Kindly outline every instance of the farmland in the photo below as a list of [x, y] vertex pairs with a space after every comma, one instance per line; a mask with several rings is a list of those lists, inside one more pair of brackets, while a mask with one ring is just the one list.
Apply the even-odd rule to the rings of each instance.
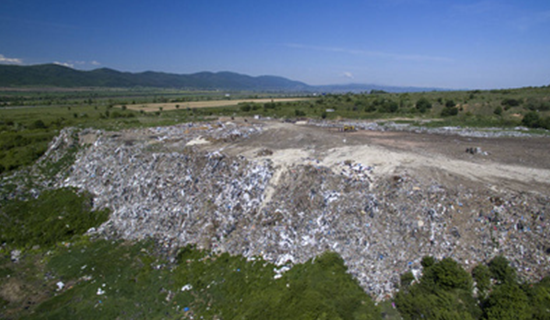
[[[187, 109], [207, 108], [220, 107], [227, 107], [236, 106], [240, 104], [247, 103], [263, 104], [268, 103], [281, 103], [311, 100], [307, 98], [276, 98], [274, 99], [239, 99], [233, 100], [229, 99], [223, 100], [197, 101], [193, 101], [181, 103], [155, 103], [125, 106], [130, 110], [139, 111], [152, 112], [162, 110], [170, 111], [168, 110]], [[122, 108], [122, 105], [118, 105], [114, 107]]]

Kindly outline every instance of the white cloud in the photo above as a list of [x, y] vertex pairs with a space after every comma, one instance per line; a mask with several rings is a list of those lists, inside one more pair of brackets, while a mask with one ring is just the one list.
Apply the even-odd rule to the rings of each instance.
[[349, 79], [354, 79], [354, 75], [350, 72], [343, 72], [343, 76]]
[[72, 68], [74, 68], [74, 64], [66, 62], [62, 62], [54, 61], [53, 63], [58, 65], [67, 67]]
[[10, 58], [3, 56], [5, 55], [0, 54], [0, 64], [21, 64], [23, 63], [22, 59], [16, 58]]
[[448, 58], [444, 57], [432, 56], [409, 54], [399, 54], [376, 51], [361, 50], [345, 48], [335, 47], [313, 46], [309, 45], [297, 44], [292, 43], [290, 44], [285, 44], [285, 46], [292, 48], [306, 49], [310, 50], [332, 52], [338, 52], [348, 54], [356, 55], [373, 57], [388, 58], [398, 60], [424, 61], [441, 62], [452, 62], [455, 60]]
[[52, 62], [55, 64], [64, 66], [68, 67], [73, 68], [76, 66], [98, 66], [102, 64], [97, 61], [93, 60], [94, 61], [83, 61], [77, 60], [79, 61], [73, 60], [69, 60], [65, 62], [57, 62], [59, 61]]

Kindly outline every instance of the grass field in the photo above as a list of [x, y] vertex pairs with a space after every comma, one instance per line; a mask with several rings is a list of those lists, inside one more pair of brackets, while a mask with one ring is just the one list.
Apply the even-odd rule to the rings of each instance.
[[[236, 106], [242, 103], [279, 103], [311, 100], [307, 98], [277, 98], [273, 99], [248, 99], [226, 100], [199, 101], [195, 101], [174, 103], [152, 103], [136, 105], [126, 105], [127, 109], [138, 111], [153, 112], [161, 110], [166, 111], [180, 109], [188, 109], [222, 107]], [[122, 105], [118, 105], [114, 107], [122, 108]]]

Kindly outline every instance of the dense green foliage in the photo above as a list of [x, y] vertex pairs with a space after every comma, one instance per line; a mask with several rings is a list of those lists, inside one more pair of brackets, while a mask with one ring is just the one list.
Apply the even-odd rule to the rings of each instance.
[[92, 211], [92, 197], [86, 193], [77, 194], [75, 189], [64, 188], [44, 191], [37, 199], [5, 201], [0, 209], [0, 243], [4, 243], [18, 247], [31, 247], [35, 245], [44, 246], [50, 246], [60, 241], [70, 240], [73, 236], [82, 234], [92, 227], [98, 226], [108, 218], [107, 210], [99, 211]]
[[474, 319], [478, 318], [481, 312], [477, 306], [476, 302], [471, 293], [472, 289], [472, 280], [468, 273], [455, 261], [449, 258], [434, 263], [425, 257], [425, 263], [424, 273], [419, 282], [404, 288], [396, 295], [395, 302], [404, 319]]
[[[500, 255], [489, 262], [488, 266], [478, 265], [472, 271], [473, 278], [454, 260], [447, 258], [437, 262], [425, 257], [421, 262], [424, 268], [422, 277], [411, 285], [412, 274], [407, 273], [402, 276], [400, 292], [396, 295], [395, 302], [404, 319], [546, 319], [550, 319], [550, 278], [546, 278], [536, 284], [518, 284], [514, 269], [510, 266], [508, 260]], [[473, 279], [478, 295], [474, 295]]]

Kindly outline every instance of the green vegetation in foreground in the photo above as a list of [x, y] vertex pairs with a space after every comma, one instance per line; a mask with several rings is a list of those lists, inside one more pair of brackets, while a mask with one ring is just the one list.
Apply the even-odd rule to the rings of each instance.
[[[47, 281], [41, 275], [35, 283], [24, 283], [24, 270], [15, 269], [16, 264], [3, 262], [2, 268], [10, 267], [10, 278], [2, 277], [1, 284], [17, 281], [42, 291], [43, 299], [34, 305], [26, 303], [29, 297], [12, 297], [11, 303], [6, 300], [0, 315], [4, 318], [43, 319], [179, 319], [183, 318], [230, 319], [380, 319], [380, 313], [371, 300], [346, 271], [343, 261], [334, 253], [327, 253], [311, 261], [295, 266], [279, 279], [274, 279], [276, 266], [260, 259], [249, 261], [240, 256], [218, 255], [188, 247], [182, 249], [176, 262], [170, 263], [158, 255], [159, 248], [151, 240], [132, 243], [102, 240], [90, 241], [86, 237], [69, 244], [56, 246], [47, 254], [42, 253], [26, 254], [24, 260], [46, 261], [41, 270]], [[58, 281], [63, 282], [63, 288], [58, 290]], [[20, 305], [31, 306], [26, 311]]]
[[550, 319], [550, 277], [546, 277], [537, 284], [519, 283], [514, 270], [503, 256], [497, 256], [486, 265], [478, 265], [472, 270], [473, 277], [451, 258], [446, 258], [440, 261], [436, 261], [430, 257], [426, 257], [422, 260], [423, 274], [419, 281], [415, 282], [411, 272], [401, 276], [401, 289], [394, 300], [403, 319], [501, 319]]
[[29, 248], [37, 245], [43, 247], [50, 246], [58, 242], [70, 240], [73, 236], [82, 234], [92, 227], [98, 226], [108, 219], [108, 210], [92, 211], [92, 196], [85, 192], [78, 194], [74, 189], [65, 188], [61, 189], [43, 191], [38, 198], [27, 200], [17, 200], [6, 201], [0, 209], [0, 243], [6, 243], [12, 246], [23, 248]]

